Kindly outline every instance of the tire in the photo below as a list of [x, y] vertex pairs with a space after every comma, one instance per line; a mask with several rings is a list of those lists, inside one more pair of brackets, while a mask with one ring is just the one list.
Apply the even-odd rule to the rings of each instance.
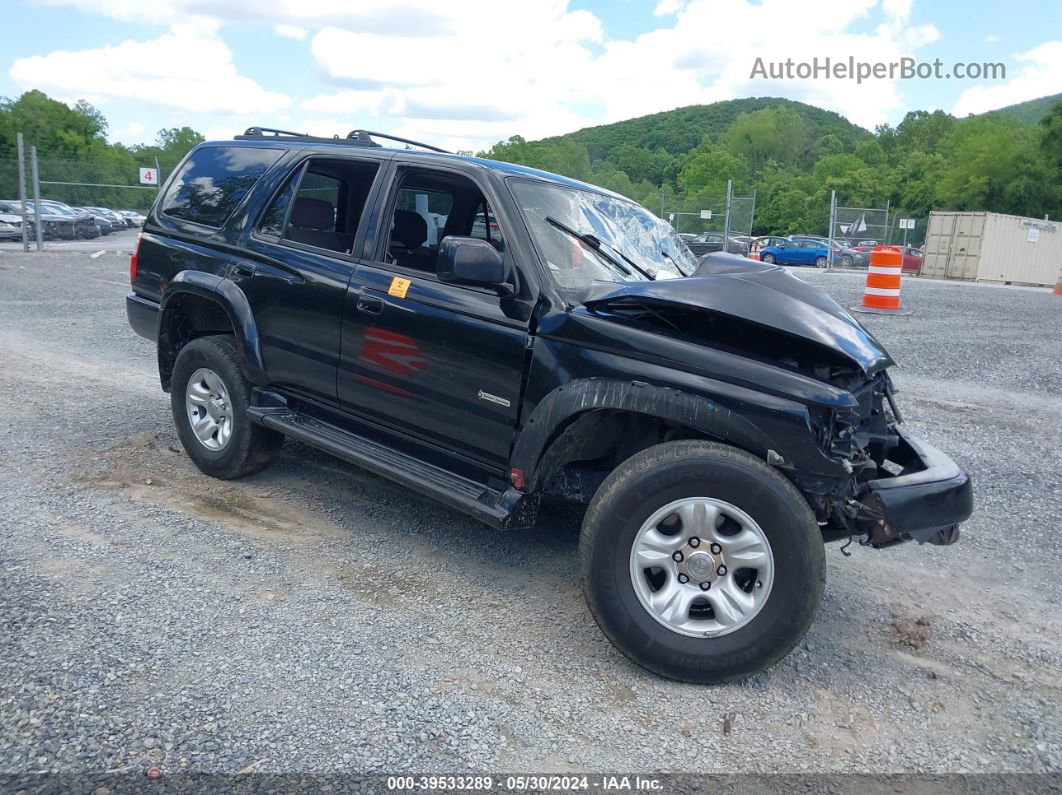
[[[233, 337], [226, 335], [199, 337], [185, 345], [178, 354], [173, 368], [171, 388], [171, 408], [177, 432], [183, 447], [195, 465], [204, 473], [220, 479], [239, 478], [261, 470], [271, 463], [283, 441], [283, 434], [254, 424], [247, 413], [251, 400], [251, 385], [244, 375]], [[195, 375], [201, 385], [206, 372], [212, 373], [211, 381], [216, 385], [219, 381], [223, 391], [209, 390], [226, 396], [223, 414], [228, 419], [227, 432], [222, 443], [221, 423], [214, 423], [218, 430], [212, 440], [201, 441], [193, 427], [189, 399], [190, 382]], [[217, 449], [208, 448], [208, 443], [218, 445]]]
[[[694, 683], [720, 683], [749, 676], [768, 667], [787, 655], [807, 632], [820, 601], [825, 581], [824, 546], [816, 520], [805, 499], [785, 477], [752, 455], [723, 444], [694, 440], [662, 443], [629, 458], [609, 475], [592, 499], [583, 522], [579, 546], [584, 595], [596, 622], [616, 647], [635, 663], [666, 677]], [[644, 605], [640, 594], [651, 585], [636, 585], [633, 549], [654, 515], [697, 500], [724, 504], [757, 526], [770, 554], [770, 568], [752, 572], [739, 566], [728, 575], [736, 582], [744, 575], [750, 602], [758, 597], [751, 592], [767, 585], [758, 607], [743, 624], [735, 622], [732, 629], [680, 631], [666, 625]], [[692, 588], [695, 595], [686, 615], [693, 627], [712, 627], [716, 618], [702, 619], [706, 594], [693, 584], [679, 586], [681, 579], [676, 574], [673, 588]], [[720, 566], [710, 586], [722, 602], [730, 589]], [[718, 535], [730, 520], [727, 513], [716, 531]], [[685, 561], [691, 573], [696, 549]], [[766, 585], [758, 578], [769, 575]], [[733, 564], [740, 558], [724, 558]]]
[[828, 262], [827, 257], [821, 256], [816, 258], [815, 264], [817, 268], [824, 269], [828, 266]]
[[764, 263], [771, 264], [775, 264], [776, 258], [774, 254], [768, 253], [763, 255], [762, 259]]
[[853, 258], [849, 255], [844, 255], [841, 260], [842, 267], [849, 268], [853, 267]]

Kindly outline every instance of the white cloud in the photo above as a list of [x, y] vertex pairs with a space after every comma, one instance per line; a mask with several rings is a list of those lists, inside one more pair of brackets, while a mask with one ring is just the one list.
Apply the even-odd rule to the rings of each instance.
[[158, 38], [147, 41], [127, 40], [117, 45], [78, 51], [55, 51], [46, 55], [16, 59], [9, 71], [10, 78], [23, 88], [37, 88], [68, 102], [83, 98], [101, 104], [114, 98], [198, 112], [271, 113], [289, 105], [286, 95], [266, 90], [253, 80], [238, 73], [228, 46], [207, 27], [199, 25], [179, 25]]
[[[312, 86], [296, 108], [313, 119], [350, 118], [338, 130], [383, 119], [413, 136], [461, 141], [459, 148], [479, 147], [517, 133], [532, 138], [687, 105], [746, 96], [784, 96], [834, 110], [867, 127], [886, 121], [903, 103], [898, 80], [762, 80], [749, 77], [757, 54], [770, 61], [806, 61], [814, 57], [888, 63], [913, 54], [940, 37], [934, 26], [911, 24], [912, 0], [656, 0], [657, 27], [631, 40], [607, 39], [601, 21], [589, 11], [570, 9], [569, 0], [449, 0], [276, 0], [264, 4], [257, 0], [47, 0], [121, 18], [169, 22], [198, 17], [203, 25], [252, 19], [273, 24], [280, 35], [306, 34], [317, 68], [336, 87]], [[248, 92], [233, 92], [230, 81], [238, 79], [229, 56], [230, 86], [217, 88], [212, 73], [205, 94], [230, 113], [246, 113], [250, 104], [260, 113], [283, 101], [254, 84]], [[199, 59], [174, 58], [176, 75]], [[239, 108], [228, 107], [230, 98], [252, 97]]]
[[143, 123], [134, 121], [129, 124], [126, 129], [129, 134], [133, 136], [140, 136], [145, 130], [145, 126]]
[[1016, 55], [1013, 59], [1027, 64], [1018, 74], [1001, 83], [990, 85], [977, 85], [962, 91], [951, 112], [959, 118], [970, 114], [977, 114], [1055, 93], [1062, 84], [1062, 40], [1046, 42], [1026, 52]]
[[275, 32], [281, 36], [301, 41], [305, 39], [307, 35], [307, 31], [305, 28], [293, 25], [283, 24], [276, 24], [274, 27]]
[[653, 16], [666, 16], [674, 14], [681, 10], [684, 4], [683, 0], [659, 0], [653, 11]]
[[994, 34], [990, 34], [983, 39], [983, 42], [987, 44], [992, 44], [1000, 42], [1000, 37]]

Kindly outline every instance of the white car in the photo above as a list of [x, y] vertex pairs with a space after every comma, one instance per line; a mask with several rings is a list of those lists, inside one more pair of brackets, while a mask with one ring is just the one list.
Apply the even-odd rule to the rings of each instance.
[[22, 233], [22, 220], [20, 216], [6, 213], [0, 213], [0, 239], [21, 239]]

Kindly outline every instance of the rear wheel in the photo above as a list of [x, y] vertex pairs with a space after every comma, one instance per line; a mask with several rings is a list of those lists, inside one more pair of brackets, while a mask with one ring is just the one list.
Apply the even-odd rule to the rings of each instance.
[[763, 262], [770, 264], [775, 264], [776, 260], [775, 254], [767, 253], [763, 254], [761, 258]]
[[821, 256], [816, 258], [815, 263], [816, 266], [821, 269], [825, 269], [827, 267], [828, 263], [827, 257]]
[[272, 461], [283, 441], [283, 435], [252, 423], [247, 411], [251, 398], [251, 383], [244, 377], [234, 340], [226, 335], [199, 337], [181, 349], [174, 364], [171, 389], [171, 408], [179, 438], [186, 452], [199, 469], [205, 473], [223, 479], [237, 478], [259, 471]]
[[639, 453], [619, 466], [606, 480], [592, 500], [583, 523], [580, 545], [584, 595], [601, 629], [622, 652], [642, 666], [668, 677], [699, 683], [716, 683], [744, 677], [763, 669], [785, 656], [801, 639], [813, 619], [824, 585], [824, 554], [821, 534], [806, 501], [788, 480], [755, 457], [724, 445], [699, 440], [663, 443]]
[[846, 268], [851, 268], [853, 265], [853, 258], [849, 255], [844, 255], [841, 260], [841, 265]]

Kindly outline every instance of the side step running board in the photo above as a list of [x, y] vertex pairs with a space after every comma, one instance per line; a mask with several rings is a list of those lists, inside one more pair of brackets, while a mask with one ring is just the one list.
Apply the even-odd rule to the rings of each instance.
[[491, 526], [502, 528], [527, 525], [528, 520], [533, 521], [535, 512], [528, 504], [527, 495], [513, 488], [500, 492], [338, 427], [292, 411], [279, 411], [275, 408], [250, 407], [249, 412], [253, 420], [266, 427], [355, 464], [470, 515]]

